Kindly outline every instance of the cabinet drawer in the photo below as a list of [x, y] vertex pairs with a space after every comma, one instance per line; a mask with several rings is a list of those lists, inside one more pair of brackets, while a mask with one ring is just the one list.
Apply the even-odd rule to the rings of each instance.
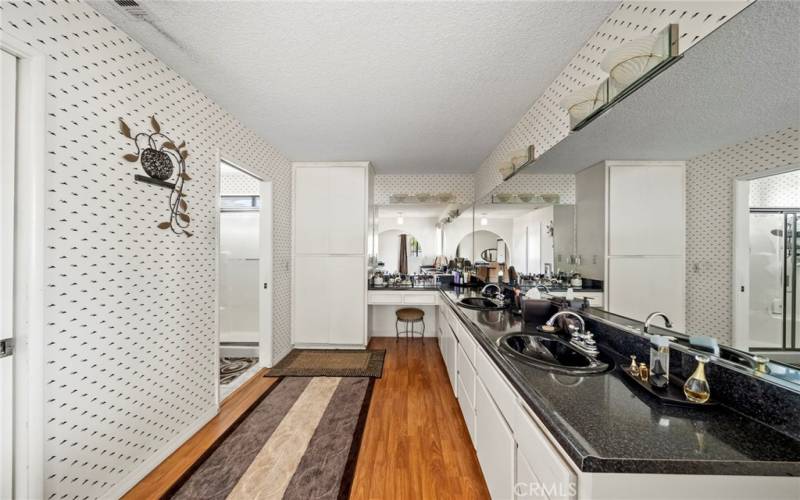
[[458, 344], [457, 353], [457, 367], [461, 385], [463, 387], [463, 391], [469, 399], [469, 405], [474, 409], [475, 393], [475, 371], [471, 363], [468, 359], [462, 347], [462, 344]]
[[516, 406], [516, 412], [514, 428], [514, 433], [518, 446], [519, 451], [526, 460], [535, 476], [545, 485], [550, 485], [558, 491], [563, 493], [555, 498], [575, 498], [577, 490], [576, 477], [572, 470], [565, 462], [561, 455], [549, 441], [539, 425], [522, 405], [525, 404], [520, 402]]
[[478, 349], [476, 366], [477, 374], [484, 384], [488, 393], [494, 401], [503, 417], [510, 426], [513, 421], [515, 409], [517, 405], [516, 397], [514, 392], [508, 385], [487, 355], [480, 349]]
[[435, 292], [433, 293], [409, 293], [403, 295], [403, 304], [416, 305], [436, 305], [436, 296]]
[[380, 291], [376, 292], [369, 292], [368, 297], [368, 304], [402, 304], [402, 295], [398, 293], [393, 293], [387, 292]]

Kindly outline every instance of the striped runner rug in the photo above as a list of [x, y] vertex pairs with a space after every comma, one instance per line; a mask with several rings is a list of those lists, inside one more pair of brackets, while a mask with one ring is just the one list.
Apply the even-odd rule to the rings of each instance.
[[372, 378], [306, 377], [287, 377], [279, 381], [273, 389], [212, 452], [171, 497], [177, 499], [339, 499], [348, 497], [372, 391]]

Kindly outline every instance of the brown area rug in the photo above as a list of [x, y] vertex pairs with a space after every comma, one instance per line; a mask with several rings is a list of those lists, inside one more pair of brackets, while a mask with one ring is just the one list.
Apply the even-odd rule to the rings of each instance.
[[271, 391], [206, 458], [169, 498], [180, 499], [286, 499], [297, 500], [318, 499], [331, 500], [348, 498], [350, 491], [374, 382], [372, 378], [297, 377], [281, 379]]
[[363, 377], [382, 378], [385, 350], [329, 350], [307, 349], [294, 349], [264, 375], [270, 377]]

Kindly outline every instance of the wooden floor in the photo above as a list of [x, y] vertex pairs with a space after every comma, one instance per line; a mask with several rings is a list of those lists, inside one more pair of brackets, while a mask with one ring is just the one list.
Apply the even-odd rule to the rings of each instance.
[[226, 398], [220, 406], [220, 411], [214, 418], [126, 494], [123, 499], [127, 500], [140, 499], [155, 499], [164, 497], [172, 488], [202, 460], [220, 438], [226, 434], [252, 405], [260, 400], [277, 379], [264, 377], [266, 369], [262, 369], [249, 380]]
[[[386, 338], [373, 338], [368, 347], [387, 350], [382, 378], [376, 380], [351, 492], [351, 499], [481, 499], [490, 497], [457, 402], [455, 398], [435, 339], [413, 340]], [[128, 493], [124, 499], [150, 499], [162, 497], [202, 458], [225, 431], [229, 429], [246, 410], [266, 392], [276, 379], [262, 377], [260, 372], [225, 400], [218, 415]]]
[[416, 340], [373, 338], [369, 348], [383, 348], [387, 350], [382, 378], [376, 381], [351, 493], [351, 499], [468, 499], [489, 498], [489, 494], [456, 399], [450, 385], [436, 339]]

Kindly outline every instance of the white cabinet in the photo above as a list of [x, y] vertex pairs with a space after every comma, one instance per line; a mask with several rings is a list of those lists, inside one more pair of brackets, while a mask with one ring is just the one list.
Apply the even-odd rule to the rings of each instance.
[[367, 208], [367, 198], [368, 168], [361, 166], [323, 166], [295, 164], [294, 176], [295, 238], [294, 254], [362, 255], [366, 253]]
[[329, 315], [330, 309], [328, 281], [321, 277], [327, 277], [329, 262], [327, 256], [308, 256], [304, 255], [295, 257], [294, 282], [293, 297], [302, 297], [303, 301], [294, 305], [293, 317], [294, 327], [294, 343], [327, 343], [329, 339]]
[[509, 499], [513, 498], [515, 471], [515, 458], [516, 446], [513, 433], [489, 393], [479, 376], [476, 385], [475, 417], [476, 437], [475, 445], [478, 457], [491, 497], [495, 499]]
[[685, 229], [684, 218], [684, 163], [672, 164], [660, 164], [654, 165], [615, 165], [609, 167], [609, 194], [608, 198], [609, 222], [609, 256], [673, 255], [682, 256], [684, 252]]
[[315, 167], [317, 168], [294, 168], [294, 216], [293, 223], [295, 228], [294, 247], [294, 254], [328, 254], [330, 249], [328, 236], [327, 217], [330, 203], [329, 192], [330, 168]]
[[[562, 499], [567, 500], [577, 498], [577, 477], [570, 467], [565, 463], [560, 454], [549, 441], [539, 424], [530, 415], [521, 402], [517, 407], [513, 426], [514, 434], [517, 444], [517, 452], [518, 476], [516, 480], [518, 492], [527, 493], [531, 495], [522, 495], [522, 498], [547, 498], [551, 500]], [[532, 480], [532, 484], [526, 483]]]
[[330, 199], [328, 210], [324, 218], [327, 225], [329, 244], [329, 254], [364, 254], [366, 250], [366, 213], [367, 177], [362, 167], [332, 167], [330, 171], [329, 191]]
[[365, 344], [366, 318], [363, 305], [366, 301], [366, 290], [363, 282], [353, 280], [352, 276], [360, 274], [365, 264], [364, 256], [316, 256], [301, 255], [295, 257], [295, 298], [303, 298], [295, 304], [294, 324], [295, 328], [294, 342], [298, 344], [330, 344], [361, 345]]
[[371, 168], [368, 162], [350, 163], [293, 163], [293, 208], [292, 339], [296, 345], [323, 347], [365, 346], [367, 341], [367, 298], [366, 294], [367, 268], [366, 242]]
[[685, 259], [685, 161], [604, 161], [576, 174], [576, 209], [578, 269], [585, 277], [604, 280], [605, 290], [605, 307], [611, 312], [628, 316], [641, 321], [652, 311], [665, 311], [677, 329], [682, 329], [685, 316], [684, 294], [685, 278], [682, 265], [676, 263]]

